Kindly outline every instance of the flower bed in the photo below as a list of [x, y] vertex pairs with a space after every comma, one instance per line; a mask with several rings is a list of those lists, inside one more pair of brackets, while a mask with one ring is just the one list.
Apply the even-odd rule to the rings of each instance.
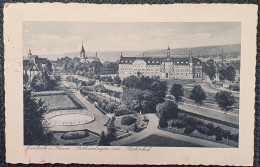
[[83, 138], [89, 136], [89, 133], [86, 131], [74, 131], [72, 132], [68, 132], [62, 135], [61, 138], [61, 139], [66, 140], [78, 139]]

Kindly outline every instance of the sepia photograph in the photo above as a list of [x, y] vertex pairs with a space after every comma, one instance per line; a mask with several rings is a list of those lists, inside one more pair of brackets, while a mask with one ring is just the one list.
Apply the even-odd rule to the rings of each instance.
[[164, 147], [210, 147], [233, 148], [239, 146], [239, 115], [240, 81], [241, 27], [241, 22], [138, 22], [124, 23], [108, 22], [104, 23], [82, 22], [22, 22], [23, 62], [23, 85], [24, 145], [105, 146], [141, 146]]
[[105, 5], [69, 3], [25, 3], [21, 4], [4, 4], [4, 48], [5, 64], [4, 68], [5, 84], [5, 120], [6, 162], [14, 164], [18, 163], [29, 164], [99, 164], [122, 165], [218, 165], [252, 166], [254, 158], [254, 124], [256, 48], [257, 6], [253, 5], [217, 4], [178, 4], [156, 5]]

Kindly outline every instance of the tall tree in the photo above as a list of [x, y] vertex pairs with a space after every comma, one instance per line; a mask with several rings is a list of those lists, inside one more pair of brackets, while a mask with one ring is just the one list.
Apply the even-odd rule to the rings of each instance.
[[190, 96], [190, 98], [196, 102], [197, 104], [201, 105], [206, 98], [206, 95], [204, 91], [200, 85], [196, 85], [192, 90]]
[[44, 102], [40, 100], [38, 101], [31, 96], [31, 90], [25, 87], [24, 88], [23, 94], [24, 102], [24, 144], [27, 145], [40, 145], [47, 144], [50, 142], [51, 138], [47, 130], [44, 128], [43, 123], [43, 115], [46, 111], [47, 113], [47, 108], [44, 104]]
[[230, 66], [228, 68], [227, 66], [226, 73], [226, 79], [229, 81], [235, 81], [235, 75], [236, 73], [234, 67]]
[[164, 120], [174, 119], [178, 117], [178, 111], [179, 113], [178, 105], [171, 101], [166, 100], [164, 103], [161, 103], [157, 104], [156, 109], [157, 112], [160, 118], [162, 118]]
[[233, 94], [230, 92], [225, 91], [221, 91], [221, 92], [216, 93], [215, 97], [217, 104], [218, 102], [219, 107], [220, 107], [224, 110], [228, 111], [232, 109], [232, 106], [235, 102], [235, 97], [231, 95]]
[[173, 85], [170, 91], [171, 95], [173, 95], [175, 97], [176, 101], [177, 102], [181, 101], [183, 94], [184, 96], [184, 91], [182, 87], [182, 85], [178, 84], [173, 84]]

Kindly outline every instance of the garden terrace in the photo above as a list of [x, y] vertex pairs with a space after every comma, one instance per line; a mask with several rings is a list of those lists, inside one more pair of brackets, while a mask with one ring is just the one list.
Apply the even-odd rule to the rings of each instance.
[[165, 122], [165, 124], [161, 124], [160, 127], [161, 130], [165, 130], [174, 133], [186, 135], [198, 138], [216, 142], [233, 146], [238, 147], [238, 129], [228, 127], [214, 123], [212, 123], [206, 120], [198, 119], [194, 117], [190, 116], [185, 115], [187, 114], [179, 114], [179, 117], [176, 119], [172, 119]]

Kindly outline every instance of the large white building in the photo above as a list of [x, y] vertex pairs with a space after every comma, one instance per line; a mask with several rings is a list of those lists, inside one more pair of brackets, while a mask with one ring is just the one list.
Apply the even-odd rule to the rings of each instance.
[[167, 53], [166, 57], [162, 58], [158, 57], [123, 57], [122, 53], [119, 62], [119, 76], [122, 80], [123, 79], [132, 75], [139, 76], [157, 76], [161, 78], [170, 78], [191, 79], [197, 78], [201, 79], [202, 77], [202, 65], [201, 60], [197, 58], [193, 58], [191, 54], [187, 57], [179, 58], [172, 58], [170, 52], [170, 48], [168, 47]]

